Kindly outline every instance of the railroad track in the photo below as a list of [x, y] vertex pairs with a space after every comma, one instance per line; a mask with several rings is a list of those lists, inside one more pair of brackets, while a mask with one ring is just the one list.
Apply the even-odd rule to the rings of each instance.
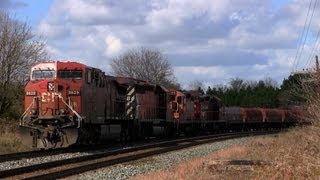
[[[140, 145], [145, 144], [145, 141], [138, 141], [134, 143], [131, 143], [123, 144], [119, 142], [115, 141], [109, 141], [108, 143], [102, 144], [98, 144], [93, 146], [91, 145], [76, 145], [66, 148], [49, 149], [45, 150], [37, 150], [21, 152], [16, 153], [2, 154], [0, 156], [0, 163], [10, 161], [12, 161], [24, 159], [28, 159], [40, 157], [50, 156], [64, 154], [70, 153], [85, 152], [105, 151], [110, 150], [120, 149], [127, 148], [132, 146], [136, 146]], [[159, 142], [161, 141], [159, 140], [153, 140], [155, 141], [150, 141], [150, 143]]]
[[27, 166], [8, 170], [0, 171], [0, 178], [25, 179], [54, 179], [67, 177], [78, 174], [97, 169], [122, 163], [137, 160], [143, 158], [168, 152], [182, 149], [198, 145], [203, 144], [229, 139], [242, 137], [254, 135], [259, 135], [275, 133], [280, 131], [259, 131], [257, 132], [252, 132], [230, 133], [224, 134], [203, 136], [197, 137], [173, 140], [157, 143], [145, 145], [124, 149], [105, 152], [97, 154], [89, 155], [68, 159]]

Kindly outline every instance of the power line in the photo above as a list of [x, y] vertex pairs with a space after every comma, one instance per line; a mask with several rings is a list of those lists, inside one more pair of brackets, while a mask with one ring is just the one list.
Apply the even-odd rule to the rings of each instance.
[[311, 66], [312, 59], [315, 55], [317, 50], [320, 46], [320, 40], [318, 43], [318, 40], [320, 36], [320, 28], [317, 34], [316, 40], [315, 41], [311, 52], [306, 62], [305, 67], [306, 69], [310, 64]]
[[294, 60], [293, 67], [294, 69], [294, 67], [297, 62], [297, 57], [300, 50], [301, 45], [303, 37], [304, 37], [306, 25], [309, 15], [311, 7], [312, 1], [313, 0], [310, 0], [309, 6], [306, 18], [304, 25], [303, 30], [300, 37], [298, 46]]
[[309, 24], [308, 22], [308, 27], [306, 31], [306, 35], [305, 35], [302, 47], [298, 58], [297, 61], [296, 68], [297, 66], [297, 65], [301, 58], [304, 48], [305, 44], [306, 44], [306, 40], [307, 40], [310, 28], [310, 27], [314, 13], [317, 2], [317, 0], [315, 0], [314, 3], [314, 4], [311, 16], [310, 17]]

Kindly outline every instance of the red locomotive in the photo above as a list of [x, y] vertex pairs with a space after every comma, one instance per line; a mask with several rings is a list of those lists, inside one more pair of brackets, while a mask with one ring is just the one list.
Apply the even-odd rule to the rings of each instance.
[[21, 117], [20, 126], [21, 136], [25, 144], [38, 148], [47, 148], [66, 147], [78, 143], [96, 143], [100, 137], [113, 138], [119, 138], [123, 140], [162, 135], [170, 136], [181, 133], [188, 134], [209, 130], [214, 131], [228, 130], [234, 128], [257, 128], [263, 124], [276, 124], [295, 123], [300, 115], [301, 111], [263, 109], [255, 108], [225, 108], [219, 98], [212, 96], [200, 96], [196, 94], [166, 88], [162, 86], [131, 78], [107, 76], [100, 70], [75, 62], [49, 62], [35, 65], [31, 69], [30, 80], [25, 88], [25, 111]]

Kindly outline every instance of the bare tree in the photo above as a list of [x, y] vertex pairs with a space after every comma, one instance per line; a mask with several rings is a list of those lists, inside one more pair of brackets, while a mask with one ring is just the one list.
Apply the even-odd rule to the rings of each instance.
[[229, 83], [232, 90], [239, 91], [245, 87], [247, 85], [243, 82], [245, 81], [239, 78], [232, 78]]
[[187, 88], [189, 90], [198, 90], [199, 88], [204, 89], [204, 85], [202, 81], [196, 80], [194, 80], [190, 82]]
[[204, 90], [205, 88], [203, 82], [198, 80], [195, 80], [191, 82], [190, 83], [187, 88], [189, 91], [197, 92], [198, 93], [203, 95], [204, 94]]
[[176, 86], [177, 84], [174, 76], [173, 69], [167, 59], [159, 50], [155, 49], [150, 49], [142, 47], [138, 49], [133, 49], [128, 51], [117, 57], [112, 60], [111, 65], [114, 75], [118, 76], [122, 76], [135, 78], [147, 81], [149, 82], [166, 86]]
[[278, 85], [277, 81], [269, 77], [266, 77], [264, 80], [265, 85], [268, 87], [274, 87], [274, 88], [278, 87]]
[[0, 11], [0, 116], [4, 114], [8, 109], [16, 103], [15, 101], [22, 101], [21, 96], [23, 92], [22, 88], [27, 79], [27, 75], [31, 65], [38, 62], [46, 57], [45, 47], [44, 44], [35, 39], [35, 36], [31, 33], [31, 29], [26, 23], [18, 21], [12, 18], [6, 13]]

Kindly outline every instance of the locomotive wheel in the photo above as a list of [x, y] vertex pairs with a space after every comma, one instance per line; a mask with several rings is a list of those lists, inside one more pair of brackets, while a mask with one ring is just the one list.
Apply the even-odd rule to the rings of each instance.
[[97, 125], [93, 125], [90, 129], [91, 130], [90, 134], [91, 136], [90, 140], [91, 138], [91, 143], [93, 144], [97, 144], [99, 142], [101, 133], [101, 126]]
[[56, 145], [56, 147], [67, 147], [73, 144], [76, 144], [79, 136], [78, 133], [79, 133], [77, 128], [65, 128], [67, 129], [63, 129], [60, 133], [60, 140]]
[[128, 140], [129, 134], [128, 136], [128, 131], [126, 130], [122, 130], [120, 133], [120, 142], [122, 143], [126, 143]]
[[166, 123], [165, 130], [165, 136], [169, 138], [172, 138], [175, 134], [174, 128], [173, 125], [168, 123], [167, 125]]
[[191, 137], [196, 135], [196, 133], [194, 129], [195, 128], [193, 128], [189, 126], [185, 127], [185, 128], [184, 132], [185, 130], [185, 135], [188, 136], [190, 136]]
[[122, 122], [121, 127], [120, 138], [120, 142], [122, 143], [126, 143], [130, 140], [131, 140], [132, 137], [134, 132], [131, 131], [133, 131], [133, 127], [131, 122], [127, 121], [123, 121], [125, 122]]
[[178, 138], [180, 136], [181, 132], [180, 133], [181, 130], [180, 125], [177, 121], [174, 125], [175, 129], [175, 138]]
[[128, 137], [130, 142], [136, 141], [139, 137], [139, 126], [135, 125], [131, 125], [133, 126], [129, 127], [128, 133]]
[[152, 124], [148, 122], [145, 122], [141, 124], [141, 133], [144, 139], [148, 141], [152, 135], [153, 133], [153, 128]]

